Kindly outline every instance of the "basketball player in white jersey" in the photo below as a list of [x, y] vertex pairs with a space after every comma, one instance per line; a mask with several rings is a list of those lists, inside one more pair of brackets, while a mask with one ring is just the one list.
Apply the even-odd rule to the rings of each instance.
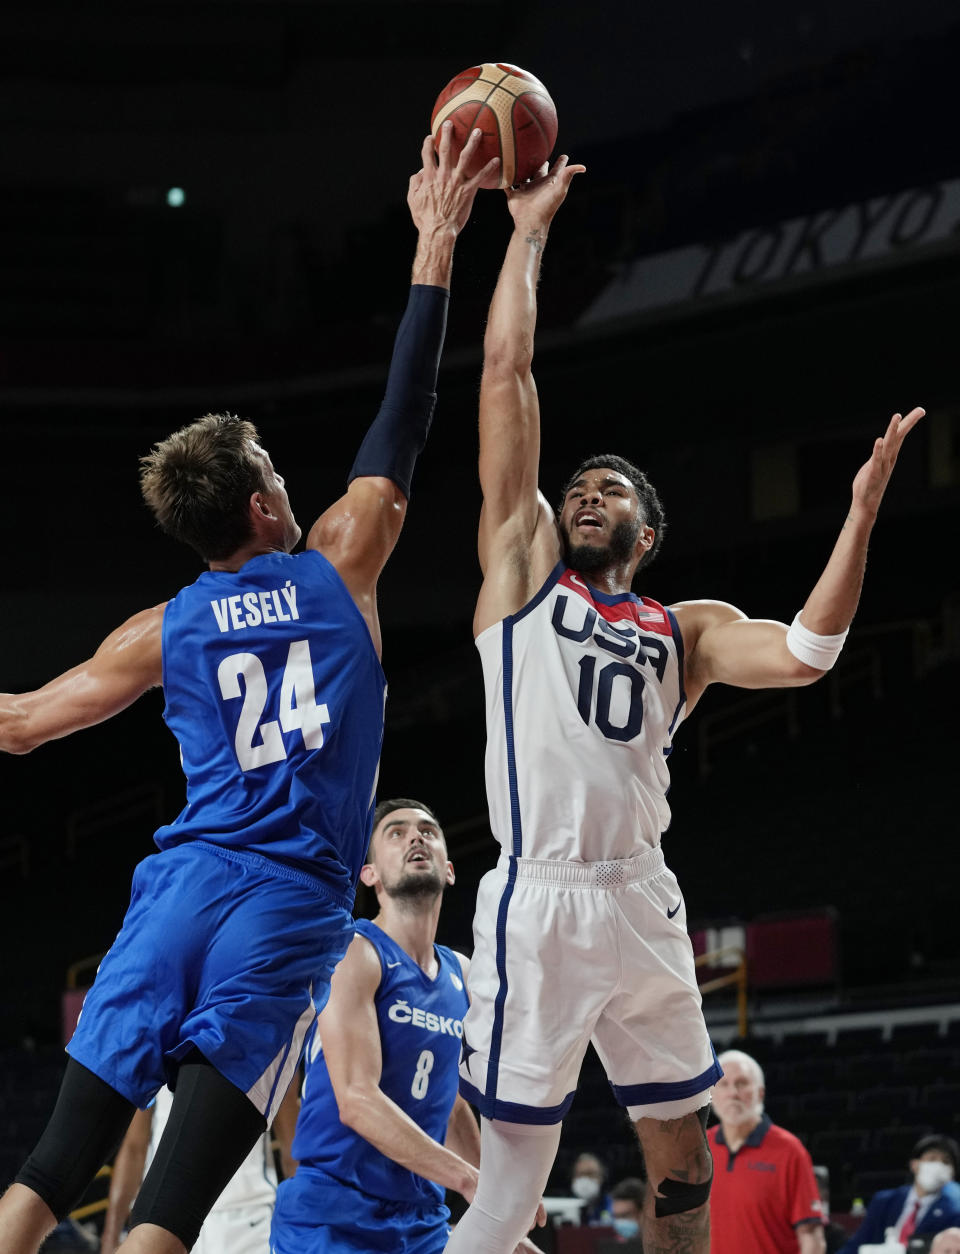
[[[193, 1249], [193, 1254], [270, 1254], [270, 1226], [278, 1184], [270, 1132], [265, 1130], [209, 1212]], [[114, 1254], [120, 1244], [130, 1210], [146, 1172], [154, 1156], [172, 1108], [173, 1093], [166, 1086], [158, 1092], [153, 1106], [136, 1112], [114, 1160], [108, 1204], [100, 1246], [100, 1254]], [[294, 1167], [290, 1154], [299, 1105], [296, 1085], [291, 1085], [281, 1103], [274, 1120], [273, 1133], [277, 1139], [285, 1174], [292, 1174]]]
[[481, 882], [461, 1060], [461, 1091], [483, 1115], [481, 1168], [475, 1198], [446, 1248], [453, 1254], [508, 1254], [532, 1221], [532, 1207], [547, 1179], [588, 1041], [592, 1038], [617, 1098], [634, 1121], [649, 1173], [642, 1240], [647, 1254], [706, 1254], [709, 1247], [708, 1195], [713, 1168], [703, 1131], [711, 1086], [721, 1074], [704, 1025], [681, 894], [659, 848], [668, 820], [666, 761], [675, 728], [712, 682], [755, 688], [805, 685], [818, 680], [835, 661], [859, 601], [868, 539], [902, 441], [924, 411], [894, 417], [853, 482], [851, 509], [825, 569], [792, 626], [748, 619], [731, 604], [690, 600], [668, 609], [630, 591], [637, 569], [653, 556], [663, 532], [662, 510], [650, 483], [630, 462], [607, 454], [585, 461], [569, 480], [557, 517], [538, 489], [539, 413], [532, 363], [539, 267], [549, 227], [579, 167], [561, 157], [547, 174], [506, 193], [514, 227], [489, 313], [480, 399], [480, 475], [483, 497], [478, 549], [484, 576], [474, 624], [485, 677], [488, 731], [486, 775], [492, 829], [503, 847], [500, 862]]

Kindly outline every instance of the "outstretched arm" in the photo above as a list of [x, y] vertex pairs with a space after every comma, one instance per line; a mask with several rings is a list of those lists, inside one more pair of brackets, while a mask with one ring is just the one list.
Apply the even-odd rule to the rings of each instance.
[[894, 414], [884, 436], [876, 439], [871, 456], [854, 478], [851, 507], [826, 566], [792, 628], [772, 621], [749, 620], [731, 606], [715, 602], [689, 602], [674, 607], [687, 652], [685, 679], [689, 709], [709, 683], [720, 682], [746, 688], [797, 686], [813, 683], [829, 669], [855, 613], [862, 588], [869, 539], [884, 494], [905, 437], [925, 413], [917, 407], [904, 417]]
[[436, 400], [436, 380], [444, 337], [455, 243], [468, 218], [479, 183], [493, 170], [490, 162], [471, 178], [466, 177], [481, 136], [479, 129], [473, 133], [455, 162], [452, 151], [452, 129], [445, 124], [437, 157], [430, 136], [423, 141], [421, 170], [410, 179], [407, 201], [418, 235], [408, 306], [396, 337], [384, 401], [359, 450], [346, 494], [319, 518], [308, 535], [306, 546], [320, 550], [334, 564], [365, 617], [379, 649], [375, 599], [376, 582], [398, 538], [404, 520], [416, 458], [425, 443]]
[[162, 658], [161, 635], [164, 603], [134, 616], [108, 636], [90, 659], [64, 673], [39, 689], [21, 694], [0, 694], [0, 750], [23, 755], [49, 740], [61, 738], [75, 731], [104, 721], [127, 707], [146, 690], [162, 684]]
[[396, 1163], [472, 1200], [478, 1176], [476, 1167], [429, 1136], [380, 1089], [382, 1058], [380, 1035], [374, 999], [381, 977], [380, 961], [367, 939], [357, 936], [333, 975], [330, 997], [319, 1018], [320, 1038], [341, 1121]]
[[[479, 470], [483, 499], [478, 541], [479, 557], [485, 580], [477, 610], [476, 633], [521, 606], [557, 559], [558, 551], [551, 508], [539, 495], [540, 414], [532, 367], [537, 311], [536, 293], [541, 261], [552, 219], [564, 200], [573, 177], [584, 170], [583, 165], [570, 165], [562, 155], [550, 170], [518, 188], [506, 190], [514, 227], [491, 303], [484, 340], [484, 359], [479, 408]], [[539, 533], [543, 535], [543, 556], [530, 551]]]

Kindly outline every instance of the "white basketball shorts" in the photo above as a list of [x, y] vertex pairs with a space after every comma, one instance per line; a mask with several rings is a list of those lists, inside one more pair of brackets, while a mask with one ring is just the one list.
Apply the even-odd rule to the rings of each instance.
[[462, 1094], [487, 1117], [528, 1125], [560, 1122], [572, 1102], [584, 1053], [592, 1039], [617, 1099], [633, 1118], [673, 1119], [706, 1105], [713, 1084], [722, 1074], [706, 1030], [681, 892], [658, 847], [630, 860], [597, 863], [541, 861], [505, 856], [481, 881], [474, 924], [475, 947], [469, 977], [471, 1005], [464, 1022], [460, 1072]]

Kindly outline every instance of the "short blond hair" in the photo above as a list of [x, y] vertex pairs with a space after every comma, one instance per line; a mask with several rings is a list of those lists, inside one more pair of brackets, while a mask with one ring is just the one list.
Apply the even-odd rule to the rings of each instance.
[[140, 489], [159, 526], [171, 536], [190, 545], [207, 561], [225, 559], [238, 550], [251, 536], [248, 502], [254, 492], [266, 490], [263, 461], [251, 448], [260, 439], [254, 424], [231, 414], [207, 414], [156, 444], [149, 454], [140, 459]]

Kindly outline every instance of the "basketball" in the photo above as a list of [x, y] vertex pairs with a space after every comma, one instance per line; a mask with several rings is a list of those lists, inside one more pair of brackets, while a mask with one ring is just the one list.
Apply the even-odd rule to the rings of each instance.
[[483, 183], [484, 188], [507, 187], [532, 177], [549, 157], [556, 141], [558, 125], [555, 106], [543, 83], [526, 71], [507, 63], [485, 63], [467, 69], [453, 78], [438, 96], [432, 112], [431, 127], [435, 145], [439, 144], [440, 127], [448, 118], [453, 124], [453, 146], [456, 153], [460, 152], [475, 127], [483, 130], [476, 165], [477, 170], [494, 157], [500, 157], [500, 170]]

